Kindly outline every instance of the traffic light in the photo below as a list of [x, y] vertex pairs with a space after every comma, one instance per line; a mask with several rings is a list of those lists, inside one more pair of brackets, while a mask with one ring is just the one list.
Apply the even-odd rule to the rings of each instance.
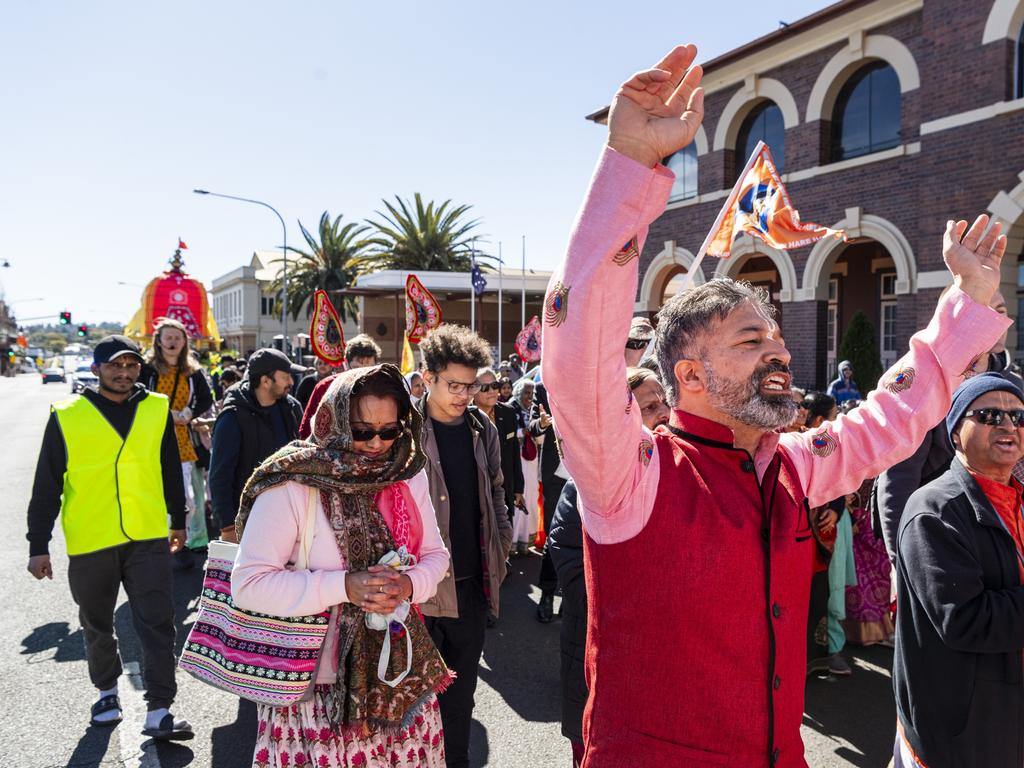
[[83, 338], [88, 335], [88, 329], [87, 325], [83, 324], [78, 327], [77, 332], [77, 336]]
[[67, 325], [71, 324], [72, 317], [70, 311], [62, 311], [60, 314], [60, 325]]
[[16, 354], [14, 350], [8, 350], [7, 355], [9, 364], [14, 364], [16, 361]]

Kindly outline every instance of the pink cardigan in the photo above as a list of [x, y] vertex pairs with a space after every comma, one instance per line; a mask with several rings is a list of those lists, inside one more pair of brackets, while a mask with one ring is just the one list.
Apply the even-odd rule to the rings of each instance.
[[[602, 545], [625, 541], [638, 534], [650, 519], [659, 485], [661, 462], [651, 433], [643, 426], [638, 408], [627, 406], [623, 349], [631, 320], [638, 279], [638, 261], [622, 248], [636, 236], [636, 251], [642, 250], [649, 224], [663, 212], [674, 176], [662, 165], [649, 169], [607, 147], [599, 162], [583, 205], [575, 222], [566, 259], [553, 276], [548, 291], [549, 320], [545, 323], [542, 374], [564, 450], [564, 463], [577, 484], [580, 510], [588, 535]], [[906, 458], [948, 410], [952, 393], [975, 357], [988, 349], [1013, 321], [953, 288], [939, 303], [930, 323], [911, 338], [909, 350], [857, 410], [809, 433], [765, 434], [753, 458], [760, 479], [777, 449], [791, 456], [811, 506], [819, 505], [858, 487], [861, 481]], [[565, 307], [557, 312], [551, 302], [558, 295]]]
[[[317, 516], [309, 559], [309, 570], [289, 571], [285, 566], [296, 561], [301, 524], [305, 518], [309, 488], [294, 482], [287, 482], [263, 493], [255, 501], [247, 523], [231, 578], [233, 602], [240, 608], [280, 616], [298, 616], [332, 609], [332, 631], [324, 645], [321, 658], [331, 660], [330, 664], [321, 663], [316, 683], [332, 683], [336, 674], [336, 606], [348, 601], [345, 585], [346, 565], [338, 549], [333, 531], [318, 499], [316, 505]], [[419, 603], [434, 595], [437, 587], [448, 571], [450, 559], [438, 529], [425, 472], [421, 472], [407, 482], [409, 494], [422, 520], [422, 540], [418, 564], [406, 572], [413, 585], [412, 602]], [[416, 510], [409, 509], [414, 521]]]

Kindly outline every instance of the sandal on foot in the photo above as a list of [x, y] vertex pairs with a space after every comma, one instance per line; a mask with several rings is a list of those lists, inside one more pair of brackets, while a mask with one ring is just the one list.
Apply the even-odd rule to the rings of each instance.
[[155, 740], [178, 741], [190, 740], [194, 737], [194, 733], [190, 724], [184, 720], [176, 720], [172, 714], [168, 713], [161, 720], [157, 728], [144, 728], [142, 734]]
[[[90, 725], [96, 727], [112, 727], [118, 724], [122, 721], [122, 709], [119, 701], [119, 697], [115, 694], [111, 694], [100, 698], [91, 708], [91, 714]], [[104, 714], [116, 710], [118, 714], [116, 718], [97, 720], [98, 715]]]

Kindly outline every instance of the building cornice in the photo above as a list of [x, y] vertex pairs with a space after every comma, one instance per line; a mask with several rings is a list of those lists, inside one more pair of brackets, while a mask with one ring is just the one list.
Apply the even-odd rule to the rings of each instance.
[[[759, 75], [833, 45], [845, 41], [858, 32], [866, 32], [920, 10], [923, 6], [923, 0], [842, 0], [773, 32], [729, 51], [702, 64], [704, 71], [702, 85], [706, 93], [712, 93], [740, 85], [751, 75]], [[586, 116], [587, 120], [602, 124], [606, 122], [610, 107], [606, 106]]]

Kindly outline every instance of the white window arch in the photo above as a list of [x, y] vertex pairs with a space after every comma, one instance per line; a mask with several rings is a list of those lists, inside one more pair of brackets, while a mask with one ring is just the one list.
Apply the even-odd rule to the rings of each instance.
[[905, 94], [920, 87], [920, 75], [913, 55], [903, 43], [892, 37], [881, 35], [853, 35], [847, 45], [833, 56], [819, 74], [809, 97], [805, 117], [806, 122], [830, 119], [839, 93], [852, 73], [873, 59], [880, 59], [889, 64], [897, 74], [901, 93]]

